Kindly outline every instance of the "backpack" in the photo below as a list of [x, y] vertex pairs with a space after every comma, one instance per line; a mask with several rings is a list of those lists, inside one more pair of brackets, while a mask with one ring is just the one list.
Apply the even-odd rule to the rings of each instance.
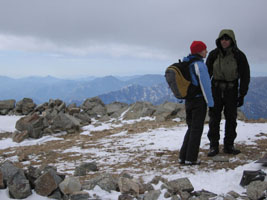
[[173, 64], [168, 67], [167, 68], [165, 72], [165, 77], [168, 84], [172, 92], [176, 98], [181, 99], [187, 99], [195, 97], [197, 94], [201, 94], [201, 90], [199, 86], [197, 86], [193, 85], [191, 81], [190, 68], [190, 64], [194, 62], [195, 61], [199, 60], [199, 58], [192, 58], [191, 60], [187, 61], [183, 61], [179, 60], [179, 62]]

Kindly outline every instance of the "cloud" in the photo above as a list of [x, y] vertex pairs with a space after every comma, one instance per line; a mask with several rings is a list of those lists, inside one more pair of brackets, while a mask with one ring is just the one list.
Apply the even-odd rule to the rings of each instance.
[[72, 1], [60, 0], [30, 0], [20, 1], [10, 0], [1, 2], [0, 11], [0, 47], [1, 51], [8, 50], [50, 52], [54, 54], [69, 54], [75, 56], [95, 56], [128, 57], [148, 59], [168, 60], [183, 56], [189, 52], [189, 46], [193, 40], [203, 40], [207, 45], [209, 50], [215, 48], [215, 41], [221, 29], [230, 28], [235, 32], [238, 46], [244, 51], [252, 63], [267, 63], [266, 53], [267, 47], [266, 37], [267, 33], [267, 23], [265, 15], [267, 4], [267, 0], [239, 0], [231, 1], [207, 0], [203, 1], [195, 0], [169, 0], [165, 1], [159, 0], [137, 0], [133, 1], [127, 0], [99, 0], [95, 1], [81, 0]]

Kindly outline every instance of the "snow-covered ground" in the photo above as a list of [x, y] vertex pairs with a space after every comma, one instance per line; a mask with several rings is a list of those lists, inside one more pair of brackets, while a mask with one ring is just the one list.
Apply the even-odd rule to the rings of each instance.
[[[166, 177], [169, 180], [185, 177], [189, 178], [195, 190], [200, 190], [204, 189], [217, 194], [224, 194], [232, 190], [241, 193], [246, 191], [238, 184], [240, 181], [244, 170], [256, 170], [261, 169], [267, 173], [267, 168], [252, 161], [248, 164], [238, 167], [233, 170], [229, 169], [222, 169], [214, 171], [206, 171], [198, 170], [198, 166], [192, 166], [193, 172], [189, 172], [173, 174]], [[127, 131], [123, 131], [104, 139], [98, 142], [108, 145], [114, 137], [120, 137], [120, 138], [119, 142], [115, 144], [121, 146], [128, 148], [134, 148], [137, 144], [140, 150], [145, 151], [156, 151], [169, 150], [171, 151], [178, 150], [181, 146], [186, 129], [186, 125], [176, 125], [178, 127], [153, 129], [143, 133], [133, 134], [127, 137], [121, 137], [127, 134]], [[252, 144], [258, 139], [255, 135], [262, 133], [267, 133], [267, 124], [261, 123], [246, 123], [238, 120], [238, 126], [237, 130], [238, 134], [236, 141], [237, 143]], [[37, 143], [40, 144], [53, 140], [61, 140], [61, 138], [54, 136], [47, 136], [37, 140], [26, 140], [20, 143], [16, 143], [9, 139], [4, 139], [0, 140], [0, 149], [5, 149], [9, 147], [33, 145]], [[0, 134], [4, 132], [10, 132], [15, 131], [15, 124], [19, 117], [13, 116], [0, 116]], [[95, 187], [94, 190], [88, 191], [91, 195], [96, 194], [103, 199], [117, 200], [120, 193], [114, 191], [111, 193], [102, 190], [98, 187]], [[121, 126], [119, 125], [113, 125], [111, 121], [110, 123], [104, 123], [100, 126], [89, 125], [83, 128], [82, 135], [90, 135], [91, 131], [110, 129]], [[205, 126], [201, 142], [201, 146], [204, 150], [209, 148], [208, 144], [209, 142], [207, 136], [208, 127], [206, 124]], [[48, 198], [40, 196], [33, 191], [33, 195], [27, 198], [30, 200], [39, 200], [48, 199]], [[0, 199], [2, 200], [9, 199], [8, 194], [8, 189], [4, 190], [0, 190]], [[123, 159], [119, 153], [113, 153], [109, 162]], [[69, 152], [77, 152], [82, 153], [83, 149], [75, 147], [66, 150]], [[103, 152], [92, 149], [90, 153], [98, 154], [100, 158], [104, 153]], [[153, 175], [151, 174], [147, 174], [146, 179], [150, 181]], [[224, 127], [224, 122], [223, 120], [221, 128], [223, 133]], [[122, 123], [133, 123], [133, 121], [127, 122], [122, 120]], [[162, 193], [159, 199], [164, 199]], [[160, 186], [159, 185], [154, 187], [156, 188]], [[88, 154], [88, 149], [86, 149], [86, 150]]]

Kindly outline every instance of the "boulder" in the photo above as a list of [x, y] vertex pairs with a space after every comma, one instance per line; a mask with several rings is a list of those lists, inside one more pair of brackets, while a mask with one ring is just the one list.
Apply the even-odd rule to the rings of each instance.
[[0, 103], [0, 113], [1, 115], [5, 115], [8, 114], [9, 111], [14, 109], [15, 107], [15, 105], [16, 101], [12, 99], [8, 100], [1, 100]]
[[69, 199], [72, 200], [88, 200], [90, 197], [89, 193], [88, 193], [84, 191], [78, 191], [80, 192], [75, 192], [69, 196]]
[[15, 142], [19, 143], [28, 138], [29, 136], [29, 134], [27, 130], [25, 130], [21, 132], [20, 131], [16, 131], [12, 133], [12, 140]]
[[119, 194], [118, 200], [135, 200], [136, 198], [129, 194], [121, 194], [120, 196]]
[[264, 199], [264, 198], [266, 194], [265, 192], [267, 191], [267, 182], [265, 181], [255, 181], [251, 182], [247, 187], [247, 191], [246, 189], [247, 196], [250, 198], [248, 199], [255, 200]]
[[118, 183], [120, 191], [123, 194], [131, 194], [135, 196], [138, 196], [139, 194], [139, 184], [132, 179], [121, 177], [120, 176]]
[[77, 176], [85, 176], [88, 172], [93, 171], [98, 171], [98, 170], [97, 166], [95, 162], [90, 162], [92, 163], [83, 163], [79, 166], [75, 168], [75, 170], [74, 175]]
[[91, 118], [88, 114], [84, 112], [79, 112], [81, 113], [75, 113], [72, 115], [76, 118], [80, 120], [81, 125], [87, 125], [91, 123]]
[[111, 117], [113, 118], [117, 118], [120, 117], [123, 112], [128, 108], [128, 104], [119, 102], [113, 102], [113, 103], [106, 105], [107, 110], [107, 114]]
[[46, 196], [50, 195], [53, 191], [57, 189], [59, 185], [62, 181], [62, 178], [58, 176], [54, 170], [51, 169], [47, 171], [39, 177], [38, 177], [34, 183], [35, 187], [35, 189], [36, 193], [42, 196]]
[[20, 118], [16, 123], [15, 128], [20, 131], [28, 131], [29, 137], [33, 138], [37, 138], [35, 139], [42, 137], [43, 131], [44, 127], [45, 129], [44, 121], [44, 117], [39, 116], [39, 115], [35, 113], [31, 115], [29, 115], [25, 117]]
[[63, 196], [59, 188], [56, 189], [56, 190], [51, 193], [52, 194], [47, 197], [50, 199], [56, 199], [59, 200], [66, 199], [68, 198], [64, 198], [65, 196], [63, 198]]
[[185, 111], [184, 106], [183, 104], [179, 104], [171, 102], [164, 102], [164, 103], [158, 106], [157, 107], [155, 113], [152, 115], [156, 116], [156, 119], [162, 121], [170, 119], [179, 116], [177, 117], [185, 118]]
[[77, 107], [73, 108], [68, 108], [68, 112], [71, 116], [72, 115], [80, 113], [80, 108], [75, 108]]
[[5, 162], [1, 164], [0, 169], [1, 172], [2, 170], [3, 178], [4, 183], [10, 182], [8, 181], [11, 180], [15, 174], [17, 174], [19, 170], [19, 168], [15, 166], [14, 165], [11, 161], [8, 160], [6, 161]]
[[32, 99], [28, 98], [23, 98], [21, 101], [17, 102], [15, 109], [15, 112], [19, 114], [26, 115], [27, 115], [33, 111], [34, 111], [34, 110], [36, 106], [36, 105], [33, 101]]
[[161, 192], [160, 190], [153, 190], [151, 191], [150, 191], [144, 195], [144, 200], [158, 200], [159, 196], [160, 196]]
[[97, 185], [102, 189], [109, 192], [112, 190], [118, 191], [119, 189], [118, 182], [118, 178], [115, 176], [111, 174], [105, 173], [102, 174], [85, 182], [82, 187], [83, 189], [90, 190], [95, 189], [93, 188]]
[[62, 193], [66, 195], [73, 194], [73, 193], [81, 191], [81, 184], [78, 178], [76, 177], [68, 177], [63, 180], [65, 181], [62, 181], [59, 185], [59, 187]]
[[123, 117], [124, 120], [127, 120], [138, 119], [142, 117], [151, 117], [156, 110], [156, 106], [148, 102], [137, 102], [133, 104], [132, 104], [127, 111]]
[[40, 114], [48, 108], [48, 104], [46, 101], [45, 103], [38, 105], [35, 107], [34, 112], [39, 112]]
[[71, 129], [78, 130], [79, 130], [80, 124], [80, 120], [68, 114], [64, 113], [59, 113], [53, 120], [53, 125], [52, 123], [51, 129], [55, 131], [66, 131]]
[[101, 116], [104, 116], [107, 112], [106, 106], [105, 105], [101, 100], [99, 97], [93, 97], [95, 98], [90, 98], [85, 100], [81, 106], [82, 110], [86, 112], [90, 117], [94, 117], [97, 118]]
[[204, 190], [199, 190], [201, 191], [196, 191], [195, 190], [194, 195], [201, 199], [213, 199], [218, 196], [217, 195], [217, 194]]
[[195, 189], [194, 188], [191, 183], [189, 179], [187, 178], [178, 178], [180, 179], [173, 180], [168, 182], [167, 184], [168, 190], [171, 194], [175, 194], [183, 192], [191, 192]]
[[30, 183], [31, 187], [32, 188], [34, 189], [35, 188], [35, 184], [34, 183], [38, 177], [40, 177], [42, 174], [40, 169], [32, 166], [29, 166], [28, 169], [25, 174], [26, 174], [26, 176]]
[[30, 184], [25, 175], [23, 170], [21, 169], [19, 169], [15, 175], [10, 179], [8, 180], [7, 184], [9, 191], [10, 196], [13, 198], [18, 199], [22, 199], [26, 198], [32, 194], [32, 193], [31, 189]]

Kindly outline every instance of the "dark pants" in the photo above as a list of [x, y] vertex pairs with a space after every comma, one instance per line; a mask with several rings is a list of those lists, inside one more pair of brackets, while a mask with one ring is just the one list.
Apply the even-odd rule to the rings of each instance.
[[182, 146], [180, 150], [180, 154], [179, 158], [184, 161], [190, 161], [192, 162], [197, 161], [199, 150], [200, 143], [204, 125], [207, 109], [207, 105], [203, 97], [199, 97], [188, 100], [187, 99], [185, 103], [186, 113], [186, 122], [188, 126], [187, 132], [186, 132]]
[[208, 137], [210, 141], [210, 147], [218, 148], [219, 146], [220, 134], [220, 128], [221, 114], [224, 109], [225, 121], [225, 130], [224, 145], [225, 147], [229, 147], [233, 146], [234, 142], [235, 139], [237, 135], [236, 131], [237, 123], [236, 121], [237, 117], [237, 103], [238, 93], [238, 89], [236, 86], [231, 88], [227, 88], [223, 90], [219, 87], [213, 87], [212, 90], [214, 102], [214, 108], [212, 108], [209, 112], [210, 121], [209, 122], [209, 128]]

